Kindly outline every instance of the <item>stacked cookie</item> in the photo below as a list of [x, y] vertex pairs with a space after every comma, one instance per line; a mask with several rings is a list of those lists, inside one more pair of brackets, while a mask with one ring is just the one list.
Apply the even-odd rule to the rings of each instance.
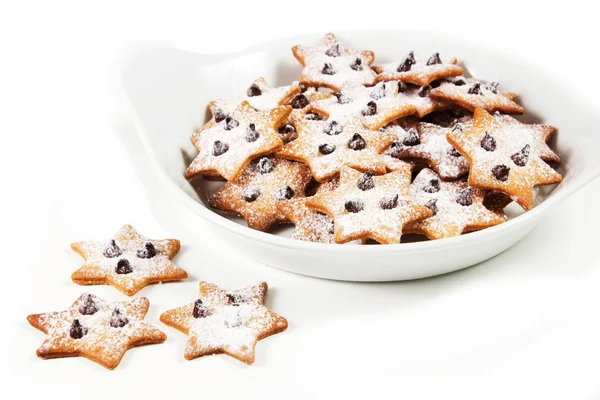
[[208, 200], [212, 207], [244, 217], [250, 228], [267, 231], [277, 224], [291, 222], [296, 226], [293, 239], [329, 243], [364, 243], [368, 238], [380, 243], [399, 243], [403, 233], [418, 233], [433, 239], [450, 237], [499, 224], [507, 220], [502, 209], [513, 200], [526, 210], [533, 208], [533, 187], [558, 183], [563, 179], [551, 166], [561, 161], [546, 143], [555, 130], [550, 126], [525, 124], [510, 116], [525, 113], [513, 93], [499, 90], [498, 85], [463, 76], [464, 71], [455, 57], [443, 58], [437, 53], [423, 59], [411, 52], [394, 62], [373, 66], [374, 52], [346, 48], [331, 33], [318, 46], [295, 46], [291, 51], [303, 67], [299, 81], [287, 86], [272, 88], [261, 78], [252, 83], [245, 92], [229, 99], [210, 102], [213, 118], [191, 137], [198, 154], [186, 171], [186, 177], [225, 178], [228, 182]]

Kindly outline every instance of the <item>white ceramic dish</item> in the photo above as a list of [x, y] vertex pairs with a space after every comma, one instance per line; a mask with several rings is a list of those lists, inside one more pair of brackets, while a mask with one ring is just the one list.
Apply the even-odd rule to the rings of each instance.
[[222, 184], [202, 180], [193, 186], [182, 177], [184, 170], [196, 153], [189, 140], [190, 134], [209, 118], [205, 107], [211, 99], [226, 97], [245, 89], [253, 79], [262, 76], [272, 85], [288, 84], [299, 77], [301, 69], [289, 50], [293, 45], [318, 43], [323, 35], [311, 35], [286, 39], [258, 46], [236, 54], [214, 56], [198, 54], [173, 48], [147, 47], [132, 54], [123, 72], [123, 85], [139, 133], [156, 170], [157, 181], [172, 198], [182, 202], [191, 210], [190, 214], [210, 221], [218, 234], [245, 251], [252, 258], [265, 264], [297, 273], [323, 278], [358, 281], [384, 281], [414, 279], [446, 273], [484, 261], [511, 247], [532, 230], [541, 217], [549, 215], [552, 206], [563, 200], [600, 174], [600, 132], [596, 132], [600, 124], [598, 112], [554, 78], [528, 65], [504, 55], [449, 38], [410, 32], [372, 31], [336, 34], [342, 42], [353, 47], [375, 51], [377, 63], [397, 60], [412, 49], [418, 54], [430, 54], [438, 50], [443, 55], [457, 56], [471, 74], [481, 79], [500, 81], [503, 89], [518, 92], [526, 112], [525, 121], [547, 123], [559, 128], [552, 145], [564, 161], [559, 169], [565, 180], [556, 187], [538, 192], [535, 209], [526, 213], [516, 212], [511, 220], [501, 225], [455, 238], [393, 245], [341, 246], [298, 241], [285, 237], [290, 231], [282, 228], [277, 235], [251, 230], [238, 218], [220, 215], [207, 207], [207, 196]]

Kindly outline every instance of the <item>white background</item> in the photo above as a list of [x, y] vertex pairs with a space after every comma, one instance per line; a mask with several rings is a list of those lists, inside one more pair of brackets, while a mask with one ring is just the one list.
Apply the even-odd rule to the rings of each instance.
[[[600, 399], [600, 261], [598, 239], [600, 180], [593, 183], [553, 210], [535, 231], [513, 249], [476, 267], [433, 279], [387, 284], [359, 284], [331, 282], [292, 275], [253, 263], [203, 230], [205, 242], [186, 242], [186, 232], [160, 226], [154, 218], [155, 197], [139, 178], [148, 166], [141, 153], [133, 162], [125, 146], [140, 146], [119, 100], [115, 72], [127, 48], [141, 41], [185, 40], [202, 44], [202, 52], [227, 52], [279, 37], [303, 33], [375, 28], [413, 29], [441, 32], [506, 51], [550, 71], [600, 109], [598, 74], [600, 28], [596, 11], [572, 0], [555, 9], [548, 1], [542, 7], [523, 1], [512, 2], [370, 1], [342, 2], [343, 6], [324, 1], [196, 1], [191, 2], [23, 1], [0, 5], [0, 86], [1, 242], [0, 391], [22, 397], [91, 399], [112, 397], [203, 398], [326, 398], [377, 397], [415, 399]], [[147, 318], [168, 334], [167, 343], [131, 350], [112, 373], [82, 358], [39, 361], [34, 354], [44, 335], [28, 326], [24, 318], [30, 313], [64, 309], [85, 289], [112, 301], [126, 297], [110, 287], [82, 288], [70, 283], [70, 274], [81, 262], [69, 249], [70, 241], [110, 237], [123, 223], [131, 223], [149, 237], [178, 237], [185, 246], [175, 261], [191, 273], [186, 283], [150, 286], [139, 292], [153, 303]], [[289, 330], [259, 343], [256, 363], [251, 368], [223, 355], [186, 361], [182, 358], [185, 336], [158, 322], [159, 313], [193, 299], [199, 278], [234, 288], [266, 280], [271, 288], [269, 306], [289, 319]], [[185, 211], [173, 206], [173, 217]]]

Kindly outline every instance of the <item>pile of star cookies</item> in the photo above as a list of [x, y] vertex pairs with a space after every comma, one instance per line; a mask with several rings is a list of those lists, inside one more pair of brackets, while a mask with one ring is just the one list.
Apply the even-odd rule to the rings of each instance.
[[503, 208], [513, 200], [527, 211], [534, 207], [534, 187], [559, 183], [563, 178], [554, 168], [561, 160], [546, 143], [556, 129], [546, 125], [525, 124], [510, 116], [524, 114], [515, 94], [500, 90], [498, 83], [481, 81], [464, 75], [464, 71], [455, 57], [443, 57], [438, 53], [423, 58], [411, 52], [390, 63], [374, 65], [375, 53], [346, 47], [332, 34], [327, 34], [319, 46], [293, 46], [292, 53], [303, 67], [299, 81], [283, 87], [270, 87], [262, 77], [253, 82], [245, 92], [225, 100], [216, 100], [208, 104], [213, 118], [190, 138], [199, 153], [184, 173], [187, 179], [199, 177], [228, 180], [209, 200], [210, 207], [244, 217], [250, 228], [267, 231], [277, 224], [291, 223], [295, 224], [294, 239], [326, 243], [364, 243], [369, 239], [385, 244], [400, 242], [403, 233], [423, 234], [430, 239], [447, 238], [496, 225], [506, 220]]
[[[42, 359], [82, 356], [98, 363], [109, 369], [117, 367], [127, 350], [140, 345], [162, 343], [167, 339], [164, 333], [144, 320], [150, 305], [148, 298], [140, 297], [128, 301], [108, 302], [92, 294], [84, 293], [65, 311], [28, 315], [27, 320], [33, 326], [48, 335], [36, 353]], [[265, 282], [239, 290], [227, 291], [207, 282], [200, 282], [199, 293], [193, 302], [161, 314], [160, 321], [188, 335], [184, 356], [187, 360], [206, 355], [224, 353], [251, 365], [254, 361], [257, 341], [286, 329], [288, 325], [286, 319], [273, 312], [265, 306], [268, 287]], [[72, 274], [73, 282], [83, 285], [110, 284], [130, 297], [150, 283], [177, 281], [187, 278], [187, 273], [173, 264], [171, 260], [180, 250], [180, 242], [174, 239], [154, 240], [142, 236], [131, 226], [125, 225], [109, 240], [76, 242], [71, 245], [72, 249], [84, 258], [84, 265]]]

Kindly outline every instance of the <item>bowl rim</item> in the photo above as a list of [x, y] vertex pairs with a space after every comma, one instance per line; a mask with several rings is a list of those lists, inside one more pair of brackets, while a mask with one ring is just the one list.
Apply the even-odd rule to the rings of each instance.
[[[149, 138], [145, 131], [144, 125], [135, 111], [135, 106], [129, 95], [126, 82], [127, 71], [135, 62], [135, 56], [130, 56], [125, 68], [121, 72], [121, 92], [129, 109], [135, 126], [148, 158], [161, 183], [173, 193], [187, 208], [221, 228], [252, 240], [280, 247], [302, 251], [307, 250], [325, 250], [344, 253], [385, 252], [413, 253], [427, 251], [438, 251], [448, 247], [466, 247], [486, 240], [491, 236], [499, 236], [528, 223], [533, 222], [553, 206], [564, 200], [600, 175], [600, 164], [587, 171], [583, 171], [572, 178], [557, 185], [561, 190], [556, 194], [555, 189], [543, 202], [526, 212], [499, 225], [449, 238], [419, 242], [379, 245], [353, 246], [338, 246], [330, 244], [298, 240], [248, 228], [216, 213], [200, 202], [192, 198], [176, 181], [172, 179], [159, 163]], [[143, 50], [167, 50], [188, 53], [201, 56], [209, 63], [225, 61], [264, 50], [270, 47], [293, 38], [304, 42], [324, 34], [309, 33], [301, 35], [289, 36], [256, 44], [228, 54], [205, 54], [176, 47], [174, 43], [146, 44]], [[400, 29], [381, 29], [379, 30], [366, 30], [338, 31], [335, 36], [366, 34], [373, 35], [388, 35], [392, 34], [405, 35], [415, 34], [445, 41], [450, 39], [467, 48], [488, 52], [481, 45], [451, 35]], [[554, 81], [557, 86], [567, 85], [563, 79], [523, 59], [511, 57], [511, 61], [519, 67], [541, 75], [544, 79]], [[571, 99], [574, 106], [587, 113], [599, 112], [584, 98], [572, 95]], [[499, 57], [506, 58], [511, 56], [505, 51], [494, 49], [494, 53]]]

